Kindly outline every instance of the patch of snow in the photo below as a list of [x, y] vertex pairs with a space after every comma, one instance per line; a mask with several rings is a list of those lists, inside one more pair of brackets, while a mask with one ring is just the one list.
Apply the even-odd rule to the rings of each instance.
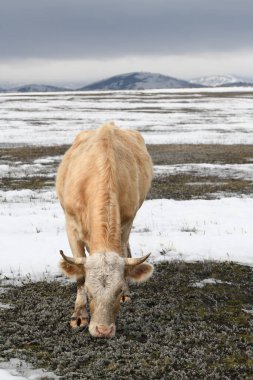
[[244, 312], [249, 314], [252, 315], [253, 315], [253, 309], [244, 309], [246, 308], [242, 309], [243, 312], [244, 310]]
[[2, 369], [0, 367], [0, 380], [27, 380], [27, 378], [19, 376], [19, 374], [18, 376], [16, 371], [15, 373], [13, 369], [11, 372], [6, 371], [8, 370]]
[[61, 156], [51, 156], [47, 157], [34, 160], [34, 164], [49, 164], [57, 162], [63, 157]]
[[60, 378], [57, 376], [52, 372], [48, 372], [42, 369], [33, 369], [31, 365], [22, 360], [16, 359], [10, 359], [10, 361], [6, 362], [0, 362], [0, 380], [40, 380], [41, 378], [54, 379], [56, 380]]
[[130, 243], [132, 250], [136, 255], [151, 252], [154, 260], [159, 261], [167, 259], [182, 259], [188, 261], [192, 261], [208, 259], [215, 260], [229, 260], [252, 265], [253, 261], [252, 247], [253, 243], [253, 226], [251, 214], [251, 208], [253, 205], [253, 199], [247, 198], [224, 198], [217, 200], [192, 200], [186, 201], [164, 200], [158, 200], [146, 201], [137, 214], [134, 224], [135, 228], [140, 229], [145, 228], [151, 232], [133, 234], [130, 235]]
[[8, 309], [12, 308], [12, 305], [4, 303], [1, 303], [0, 301], [0, 309]]
[[[191, 261], [208, 259], [219, 260], [230, 260], [253, 265], [253, 256], [252, 252], [253, 240], [253, 224], [252, 220], [253, 198], [224, 198], [217, 200], [201, 200], [179, 201], [165, 199], [145, 201], [135, 218], [132, 232], [130, 236], [130, 245], [134, 256], [140, 256], [152, 252], [151, 259], [157, 261], [176, 259]], [[59, 273], [58, 264], [60, 259], [59, 250], [61, 249], [71, 255], [65, 228], [64, 214], [56, 198], [54, 191], [45, 191], [37, 192], [29, 190], [0, 192], [0, 199], [9, 200], [2, 203], [0, 215], [1, 238], [0, 242], [1, 262], [0, 272], [3, 276], [28, 275], [32, 278], [40, 278], [47, 273], [54, 275]]]
[[203, 288], [205, 285], [209, 285], [224, 284], [224, 283], [227, 284], [231, 285], [231, 282], [223, 281], [218, 279], [212, 278], [206, 278], [208, 279], [204, 279], [198, 282], [196, 282], [190, 285], [193, 287], [199, 288]]
[[199, 164], [189, 164], [167, 165], [160, 165], [154, 166], [154, 175], [171, 175], [181, 173], [190, 173], [195, 175], [204, 176], [216, 176], [224, 178], [229, 178], [240, 179], [253, 180], [253, 164], [212, 164], [203, 163]]

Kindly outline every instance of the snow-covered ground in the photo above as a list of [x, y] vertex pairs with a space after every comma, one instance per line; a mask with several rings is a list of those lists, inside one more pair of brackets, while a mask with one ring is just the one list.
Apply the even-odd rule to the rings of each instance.
[[[233, 89], [204, 89], [102, 92], [79, 92], [28, 94], [0, 94], [0, 125], [1, 131], [0, 144], [40, 145], [70, 143], [78, 131], [87, 128], [95, 128], [108, 119], [114, 119], [120, 126], [139, 129], [149, 143], [185, 143], [210, 142], [225, 143], [253, 143], [252, 112], [253, 89]], [[131, 244], [135, 255], [144, 254], [151, 251], [153, 260], [176, 258], [191, 260], [210, 258], [223, 260], [230, 259], [245, 263], [253, 263], [253, 256], [251, 250], [253, 239], [251, 218], [253, 198], [227, 198], [214, 200], [193, 200], [189, 201], [155, 200], [145, 202], [137, 216], [131, 236]], [[70, 253], [64, 226], [64, 217], [53, 190], [45, 191], [0, 191], [0, 225], [1, 233], [0, 247], [1, 257], [1, 272], [9, 276], [13, 272], [23, 275], [29, 273], [35, 277], [47, 271], [58, 272], [59, 248]], [[249, 160], [248, 164], [221, 165], [199, 164], [160, 166], [155, 167], [155, 174], [189, 172], [193, 172], [199, 175], [215, 175], [225, 177], [242, 178], [252, 180], [252, 171], [253, 165]], [[34, 160], [30, 163], [1, 161], [0, 176], [21, 177], [45, 175], [50, 178], [55, 175], [55, 163], [61, 158], [57, 156]]]
[[[87, 128], [95, 128], [108, 119], [114, 119], [120, 126], [139, 129], [149, 143], [204, 143], [208, 142], [229, 143], [253, 143], [252, 112], [253, 89], [205, 89], [99, 92], [79, 92], [28, 94], [1, 94], [0, 128], [1, 128], [0, 144], [40, 145], [70, 143], [78, 131]], [[250, 248], [251, 224], [250, 212], [253, 200], [244, 198], [229, 198], [216, 200], [196, 200], [188, 201], [158, 200], [145, 202], [136, 219], [131, 237], [134, 254], [143, 254], [151, 250], [155, 260], [174, 257], [190, 260], [206, 258], [231, 259], [243, 262], [252, 262]], [[57, 271], [58, 249], [69, 251], [68, 243], [64, 229], [64, 216], [52, 190], [39, 192], [22, 190], [14, 192], [1, 192], [0, 197], [2, 205], [0, 212], [1, 242], [2, 272], [9, 275], [11, 271], [35, 274], [45, 271]], [[161, 166], [155, 167], [155, 174], [187, 172], [193, 172], [199, 175], [214, 175], [252, 180], [252, 171], [253, 163], [241, 165], [224, 165], [196, 164]], [[57, 156], [35, 160], [31, 163], [1, 161], [0, 177], [17, 177], [45, 175], [50, 178], [54, 176], [55, 164], [61, 158]], [[165, 255], [159, 255], [162, 250], [166, 251]]]
[[[192, 200], [188, 201], [162, 200], [146, 201], [138, 213], [133, 226], [130, 242], [134, 256], [143, 255], [151, 251], [153, 261], [159, 261], [167, 259], [200, 260], [206, 259], [225, 260], [232, 260], [248, 264], [253, 264], [253, 224], [252, 220], [253, 198], [224, 198], [216, 200]], [[48, 272], [53, 274], [58, 272], [59, 250], [63, 249], [67, 254], [71, 254], [64, 227], [64, 216], [53, 191], [36, 192], [28, 190], [0, 192], [1, 209], [0, 214], [1, 237], [0, 244], [2, 274], [12, 276], [19, 274], [23, 276], [28, 274], [35, 278], [42, 278]]]
[[154, 166], [154, 175], [165, 175], [184, 173], [191, 173], [200, 176], [216, 176], [224, 178], [244, 179], [253, 181], [253, 164], [215, 164], [202, 163], [198, 164], [189, 164], [167, 165], [160, 165]]
[[[166, 175], [184, 173], [189, 173], [201, 176], [217, 176], [227, 178], [253, 180], [253, 163], [243, 164], [215, 164], [202, 163], [198, 164], [188, 164], [166, 165], [154, 165], [154, 175]], [[30, 163], [23, 164], [19, 161], [11, 161], [6, 160], [4, 164], [0, 164], [0, 178], [27, 178], [35, 176], [38, 177], [46, 177], [50, 179], [54, 179], [56, 172], [56, 168], [59, 164], [63, 156], [54, 156], [41, 159], [37, 159]]]
[[33, 93], [25, 94], [0, 94], [0, 144], [25, 144], [42, 145], [69, 144], [80, 130], [97, 128], [101, 124], [109, 120], [113, 120], [120, 126], [124, 128], [131, 128], [141, 131], [147, 143], [194, 143], [249, 144], [253, 143], [252, 112], [253, 88], [211, 88], [209, 89], [157, 90], [102, 92]]

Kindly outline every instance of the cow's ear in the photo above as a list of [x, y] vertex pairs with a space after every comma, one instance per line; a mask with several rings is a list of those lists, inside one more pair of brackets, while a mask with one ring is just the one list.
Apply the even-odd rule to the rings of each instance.
[[152, 264], [146, 263], [141, 263], [141, 264], [133, 266], [126, 266], [126, 276], [131, 282], [138, 283], [147, 281], [152, 275], [153, 273], [154, 268]]
[[72, 278], [78, 279], [84, 277], [85, 277], [85, 269], [84, 264], [76, 264], [70, 263], [64, 260], [63, 259], [60, 263], [60, 267], [63, 272], [67, 277]]

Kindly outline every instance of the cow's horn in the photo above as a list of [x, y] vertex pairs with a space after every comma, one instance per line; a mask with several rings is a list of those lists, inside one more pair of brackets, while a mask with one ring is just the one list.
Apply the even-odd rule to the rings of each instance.
[[65, 255], [61, 249], [60, 252], [60, 253], [64, 260], [70, 264], [76, 264], [76, 265], [80, 264], [84, 264], [85, 262], [85, 257], [81, 258], [73, 258]]
[[126, 265], [133, 266], [139, 265], [140, 264], [147, 260], [148, 258], [151, 254], [151, 253], [148, 254], [140, 258], [127, 258], [125, 259]]

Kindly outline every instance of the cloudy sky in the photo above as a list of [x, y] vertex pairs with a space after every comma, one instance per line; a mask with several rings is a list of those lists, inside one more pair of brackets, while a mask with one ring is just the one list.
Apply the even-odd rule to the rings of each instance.
[[230, 73], [246, 77], [253, 77], [253, 0], [85, 0], [2, 0], [0, 4], [0, 84], [6, 81], [23, 82], [45, 82], [50, 83], [71, 82], [86, 83], [120, 73], [135, 71], [152, 71], [186, 79], [203, 75]]

